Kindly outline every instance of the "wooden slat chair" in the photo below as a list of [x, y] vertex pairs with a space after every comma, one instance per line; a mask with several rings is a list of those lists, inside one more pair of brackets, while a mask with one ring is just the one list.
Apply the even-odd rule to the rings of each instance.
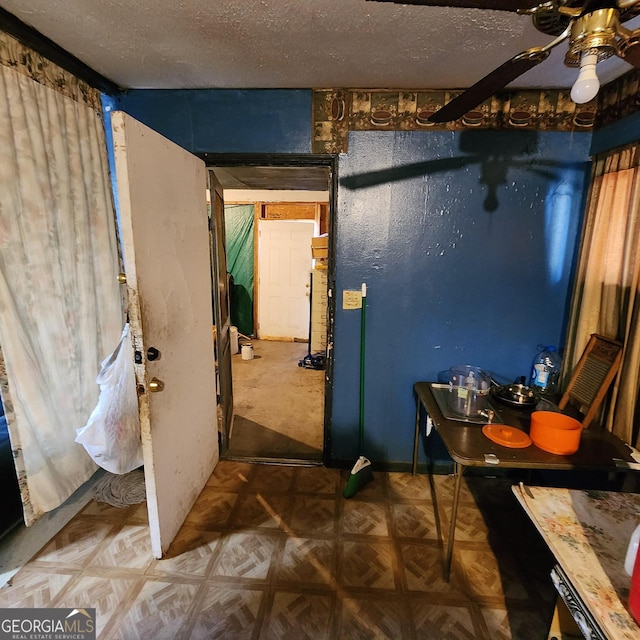
[[584, 428], [588, 427], [592, 421], [605, 397], [608, 390], [616, 375], [620, 365], [622, 356], [622, 343], [597, 334], [592, 334], [563, 394], [558, 406], [562, 410], [568, 407], [573, 407], [582, 417], [581, 423]]

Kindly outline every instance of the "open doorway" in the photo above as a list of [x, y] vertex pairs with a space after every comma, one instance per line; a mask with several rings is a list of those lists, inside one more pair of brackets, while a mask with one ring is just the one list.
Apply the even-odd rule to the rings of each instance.
[[[327, 348], [330, 329], [327, 291], [329, 278], [328, 241], [332, 218], [333, 158], [254, 158], [250, 161], [218, 156], [204, 158], [223, 188], [225, 207], [225, 233], [232, 326], [232, 380], [234, 413], [228, 449], [220, 453], [227, 458], [319, 464], [324, 458], [329, 417], [326, 413], [330, 366]], [[323, 238], [327, 248], [317, 248], [318, 238]]]

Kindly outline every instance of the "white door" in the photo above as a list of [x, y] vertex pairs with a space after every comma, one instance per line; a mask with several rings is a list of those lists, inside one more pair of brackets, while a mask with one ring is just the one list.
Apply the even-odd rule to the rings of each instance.
[[[206, 199], [207, 173], [202, 161], [122, 112], [112, 112], [112, 124], [123, 253], [129, 298], [129, 313], [135, 352], [148, 509], [153, 556], [160, 559], [174, 538], [218, 461], [218, 443], [213, 335], [212, 284]], [[149, 349], [157, 349], [157, 357]]]
[[258, 337], [266, 339], [289, 339], [294, 338], [309, 339], [310, 303], [310, 273], [312, 265], [311, 240], [314, 232], [314, 221], [259, 220], [258, 259]]

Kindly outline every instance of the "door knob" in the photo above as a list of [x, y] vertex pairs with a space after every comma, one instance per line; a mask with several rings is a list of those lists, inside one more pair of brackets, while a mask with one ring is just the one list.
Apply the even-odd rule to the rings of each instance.
[[150, 362], [151, 361], [157, 360], [160, 356], [160, 354], [159, 350], [154, 347], [149, 347], [147, 351], [147, 358]]
[[150, 392], [160, 392], [164, 390], [164, 382], [154, 377], [149, 383], [149, 388]]

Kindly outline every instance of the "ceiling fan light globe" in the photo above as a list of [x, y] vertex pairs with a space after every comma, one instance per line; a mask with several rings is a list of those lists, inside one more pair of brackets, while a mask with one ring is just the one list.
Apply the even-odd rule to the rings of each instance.
[[583, 104], [589, 102], [595, 98], [600, 88], [600, 83], [596, 73], [596, 67], [598, 56], [593, 54], [582, 55], [581, 65], [579, 75], [571, 90], [570, 96], [572, 101], [579, 104]]
[[585, 80], [587, 81], [577, 81], [572, 88], [570, 96], [573, 102], [579, 104], [587, 103], [594, 99], [599, 91], [600, 85], [596, 77], [596, 81]]

